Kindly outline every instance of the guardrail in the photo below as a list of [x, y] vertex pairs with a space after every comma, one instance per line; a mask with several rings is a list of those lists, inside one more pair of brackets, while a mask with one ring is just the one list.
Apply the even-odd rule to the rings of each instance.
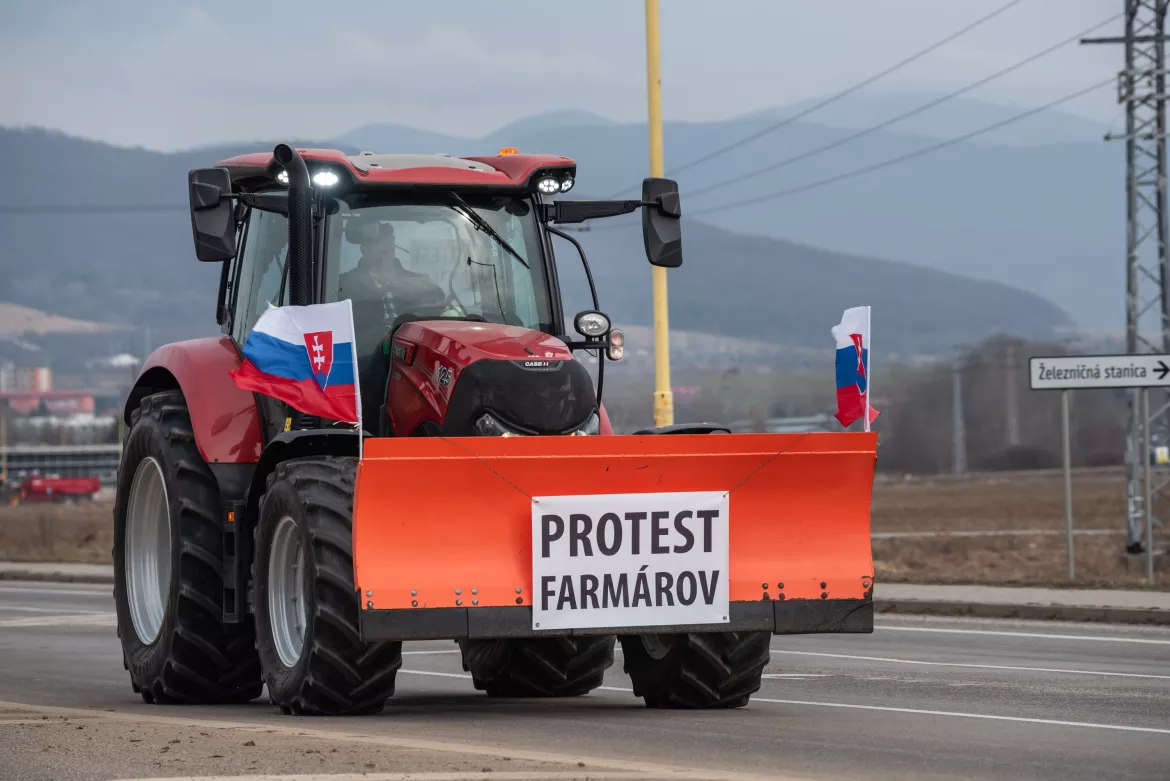
[[108, 444], [76, 445], [8, 445], [5, 450], [4, 458], [8, 479], [13, 479], [21, 473], [36, 470], [42, 475], [59, 475], [63, 477], [78, 477], [97, 476], [104, 485], [114, 485], [120, 458], [120, 446], [114, 442]]

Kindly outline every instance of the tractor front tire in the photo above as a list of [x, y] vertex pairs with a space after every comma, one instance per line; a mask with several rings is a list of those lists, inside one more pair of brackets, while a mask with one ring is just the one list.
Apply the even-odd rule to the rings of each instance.
[[356, 459], [351, 457], [305, 457], [282, 462], [270, 476], [261, 502], [253, 567], [258, 649], [270, 699], [285, 714], [312, 715], [375, 714], [394, 693], [396, 672], [401, 665], [401, 642], [362, 642], [359, 631], [360, 596], [355, 587], [352, 548], [352, 514]]
[[173, 391], [145, 396], [132, 418], [119, 470], [114, 522], [115, 597], [118, 633], [133, 689], [148, 703], [243, 703], [255, 699], [262, 691], [259, 663], [254, 646], [254, 630], [251, 618], [238, 624], [223, 624], [222, 510], [217, 482], [195, 446], [189, 414], [181, 392]]
[[631, 678], [635, 695], [643, 698], [650, 708], [709, 709], [743, 707], [760, 687], [763, 669], [770, 659], [770, 632], [723, 632], [719, 633], [689, 633], [659, 636], [621, 636], [625, 672]]
[[460, 640], [464, 669], [472, 674], [475, 687], [494, 697], [567, 697], [584, 695], [602, 684], [605, 671], [613, 664], [615, 637], [611, 636], [561, 637], [522, 639]]

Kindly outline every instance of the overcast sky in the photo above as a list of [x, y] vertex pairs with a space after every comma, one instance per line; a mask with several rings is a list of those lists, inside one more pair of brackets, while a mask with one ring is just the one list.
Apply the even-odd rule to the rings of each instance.
[[[172, 150], [222, 141], [282, 137], [327, 138], [370, 122], [392, 122], [474, 137], [521, 117], [552, 110], [582, 109], [623, 121], [641, 121], [645, 115], [643, 3], [638, 0], [522, 0], [244, 1], [0, 0], [0, 125], [48, 127], [117, 144]], [[1008, 0], [662, 0], [662, 46], [665, 117], [675, 119], [716, 120], [831, 93], [850, 85], [949, 34]], [[1122, 0], [1024, 0], [1002, 16], [872, 87], [872, 91], [947, 91], [968, 83], [1122, 11]], [[1109, 77], [1122, 66], [1119, 46], [1071, 46], [972, 94], [987, 100], [1031, 107]], [[1065, 110], [1107, 122], [1119, 113], [1110, 87], [1065, 106]], [[1099, 33], [1120, 33], [1118, 19]]]

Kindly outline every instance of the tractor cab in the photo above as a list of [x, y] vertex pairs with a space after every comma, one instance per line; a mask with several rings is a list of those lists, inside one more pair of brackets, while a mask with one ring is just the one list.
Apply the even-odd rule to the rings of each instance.
[[[647, 179], [647, 198], [633, 201], [555, 201], [575, 185], [576, 163], [565, 157], [517, 154], [511, 148], [494, 157], [463, 159], [440, 155], [348, 155], [333, 150], [293, 150], [285, 146], [272, 155], [244, 155], [191, 174], [193, 228], [199, 259], [225, 261], [220, 300], [221, 324], [240, 346], [266, 306], [351, 300], [364, 430], [376, 436], [507, 434], [557, 434], [600, 431], [604, 361], [621, 357], [623, 337], [600, 311], [596, 289], [590, 289], [595, 308], [574, 317], [580, 339], [567, 334], [553, 255], [552, 236], [566, 236], [552, 225], [644, 210], [650, 262], [679, 264], [677, 186], [666, 180]], [[583, 365], [571, 359], [574, 349], [601, 350], [597, 388]], [[540, 371], [507, 377], [535, 357], [551, 363]], [[476, 398], [459, 404], [459, 417], [451, 418], [451, 402], [469, 395]], [[458, 389], [458, 380], [466, 371], [474, 390]], [[275, 434], [284, 415], [274, 411], [269, 429]], [[486, 391], [470, 378], [489, 373]], [[579, 244], [571, 240], [588, 272], [588, 262]]]

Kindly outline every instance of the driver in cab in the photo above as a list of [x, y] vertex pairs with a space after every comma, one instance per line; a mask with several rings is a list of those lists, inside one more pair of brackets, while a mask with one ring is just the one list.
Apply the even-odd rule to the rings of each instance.
[[390, 222], [356, 214], [345, 222], [344, 240], [360, 247], [361, 255], [356, 267], [339, 275], [339, 300], [350, 299], [352, 303], [356, 345], [359, 356], [359, 380], [364, 408], [375, 411], [379, 406], [389, 362], [379, 347], [399, 315], [442, 316], [447, 295], [426, 275], [406, 269], [397, 256], [394, 229]]
[[345, 240], [360, 247], [361, 255], [356, 267], [339, 275], [339, 299], [349, 298], [356, 303], [360, 301], [378, 301], [384, 305], [385, 326], [396, 316], [406, 314], [439, 314], [446, 298], [445, 293], [426, 275], [405, 269], [396, 254], [395, 232], [392, 223], [358, 215], [348, 219], [345, 226]]

